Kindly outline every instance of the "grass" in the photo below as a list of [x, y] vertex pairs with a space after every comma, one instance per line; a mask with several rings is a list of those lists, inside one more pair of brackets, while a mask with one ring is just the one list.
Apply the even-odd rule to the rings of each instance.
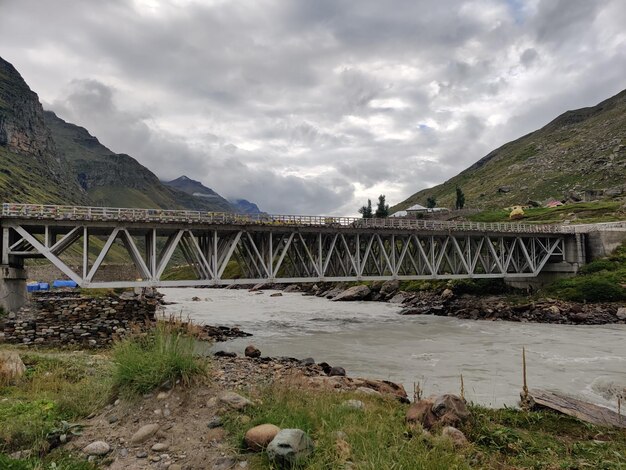
[[[626, 214], [620, 213], [621, 203], [616, 201], [597, 201], [593, 202], [584, 202], [568, 204], [553, 208], [548, 208], [542, 207], [525, 209], [523, 218], [514, 222], [543, 224], [562, 223], [567, 220], [573, 223], [591, 223], [615, 221], [626, 219]], [[478, 222], [510, 222], [509, 215], [510, 211], [500, 210], [486, 210], [468, 217], [471, 221]]]
[[52, 455], [44, 457], [33, 457], [25, 459], [12, 459], [6, 455], [0, 454], [0, 468], [3, 470], [95, 470], [98, 468], [93, 464], [88, 462], [81, 458], [77, 458], [62, 452], [59, 452]]
[[[235, 445], [243, 449], [243, 434], [252, 426], [270, 422], [282, 428], [299, 428], [308, 433], [317, 444], [313, 455], [299, 467], [313, 470], [351, 468], [368, 470], [389, 469], [468, 469], [472, 468], [495, 469], [530, 468], [535, 469], [622, 469], [626, 464], [626, 433], [592, 426], [563, 415], [547, 412], [528, 412], [507, 408], [495, 410], [471, 406], [472, 417], [461, 427], [471, 443], [466, 449], [455, 449], [435, 431], [430, 437], [408, 428], [404, 421], [407, 406], [388, 398], [326, 392], [306, 392], [275, 386], [260, 393], [260, 404], [249, 410], [250, 422], [234, 411], [226, 417], [226, 427], [234, 437]], [[264, 454], [246, 455], [252, 469], [274, 468]], [[350, 398], [356, 398], [365, 402], [365, 410], [352, 410], [342, 406], [342, 402]], [[344, 432], [347, 445], [338, 442], [338, 431]], [[354, 463], [353, 467], [345, 466], [348, 461]]]
[[0, 453], [24, 449], [33, 449], [37, 452], [46, 453], [51, 443], [46, 437], [62, 420], [72, 422], [85, 417], [105, 405], [110, 396], [110, 370], [108, 362], [90, 354], [57, 352], [20, 352], [27, 369], [26, 375], [14, 385], [0, 387]]
[[605, 302], [626, 300], [626, 241], [612, 254], [606, 258], [596, 260], [583, 266], [579, 275], [574, 277], [557, 281], [546, 289], [546, 294], [566, 300], [581, 302]]
[[164, 322], [158, 322], [156, 328], [145, 334], [137, 334], [115, 345], [112, 351], [112, 357], [114, 362], [113, 381], [115, 390], [124, 395], [129, 396], [144, 394], [166, 383], [173, 385], [179, 381], [185, 384], [191, 383], [193, 379], [203, 376], [207, 368], [205, 360], [197, 358], [195, 354], [195, 339], [180, 327]]

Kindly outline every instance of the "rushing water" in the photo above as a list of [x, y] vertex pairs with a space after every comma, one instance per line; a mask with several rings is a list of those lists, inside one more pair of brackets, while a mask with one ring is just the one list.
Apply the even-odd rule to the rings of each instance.
[[[467, 399], [487, 406], [516, 405], [522, 385], [521, 348], [526, 346], [529, 387], [550, 389], [568, 393], [605, 406], [616, 407], [616, 402], [608, 390], [626, 387], [626, 325], [581, 326], [463, 320], [445, 317], [398, 315], [399, 307], [390, 304], [373, 302], [334, 302], [297, 293], [285, 293], [280, 297], [270, 297], [271, 292], [253, 293], [241, 290], [162, 288], [166, 300], [177, 304], [167, 306], [167, 312], [190, 317], [198, 323], [239, 327], [255, 336], [217, 344], [214, 349], [242, 353], [247, 344], [252, 343], [259, 347], [264, 355], [304, 358], [309, 357], [344, 367], [349, 375], [385, 379], [402, 383], [410, 394], [416, 381], [427, 395], [442, 392], [459, 392], [462, 373]], [[194, 296], [200, 297], [202, 301], [191, 301]]]

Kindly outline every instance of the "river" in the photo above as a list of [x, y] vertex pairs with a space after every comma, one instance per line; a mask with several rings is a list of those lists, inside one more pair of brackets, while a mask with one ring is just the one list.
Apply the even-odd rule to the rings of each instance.
[[[398, 315], [400, 307], [386, 303], [370, 302], [334, 302], [297, 293], [285, 293], [280, 297], [270, 297], [271, 291], [258, 293], [242, 290], [162, 288], [166, 301], [177, 303], [166, 307], [166, 313], [191, 318], [195, 323], [239, 327], [255, 336], [216, 344], [213, 349], [242, 353], [246, 345], [252, 343], [266, 356], [313, 357], [316, 361], [344, 367], [349, 375], [389, 380], [403, 384], [410, 396], [417, 381], [427, 395], [445, 392], [459, 393], [461, 373], [464, 379], [466, 399], [490, 407], [516, 406], [522, 386], [521, 350], [526, 346], [529, 387], [561, 391], [598, 404], [615, 408], [616, 402], [607, 391], [612, 388], [626, 387], [626, 325], [583, 326], [463, 320], [447, 317]], [[194, 296], [200, 297], [201, 301], [191, 301]]]

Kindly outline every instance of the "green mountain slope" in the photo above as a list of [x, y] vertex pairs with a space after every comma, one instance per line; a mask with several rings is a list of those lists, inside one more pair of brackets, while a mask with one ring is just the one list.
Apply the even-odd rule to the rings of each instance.
[[36, 203], [58, 203], [82, 204], [87, 202], [86, 195], [71, 174], [67, 161], [59, 156], [51, 134], [44, 121], [43, 110], [36, 93], [31, 90], [17, 71], [11, 64], [0, 58], [0, 201]]
[[45, 122], [51, 132], [58, 151], [69, 164], [72, 172], [81, 186], [86, 192], [91, 203], [100, 206], [131, 207], [157, 207], [167, 209], [188, 209], [210, 211], [233, 211], [232, 206], [218, 195], [216, 200], [200, 199], [164, 184], [147, 168], [128, 155], [115, 153], [103, 145], [84, 128], [64, 121], [51, 111], [44, 111]]
[[626, 192], [626, 90], [595, 106], [566, 112], [542, 128], [498, 148], [456, 176], [442, 184], [416, 193], [392, 208], [392, 212], [404, 209], [416, 203], [425, 204], [428, 197], [434, 197], [440, 207], [454, 207], [456, 186], [461, 187], [466, 197], [466, 207], [479, 208], [501, 208], [516, 204], [526, 204], [529, 200], [544, 201], [550, 198], [561, 199], [581, 199], [588, 190], [604, 191], [608, 196]]

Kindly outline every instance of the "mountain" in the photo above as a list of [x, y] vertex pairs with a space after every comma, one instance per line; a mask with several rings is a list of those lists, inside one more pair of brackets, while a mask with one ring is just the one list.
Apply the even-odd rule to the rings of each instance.
[[245, 199], [237, 199], [229, 201], [236, 207], [237, 207], [240, 212], [251, 215], [260, 214], [264, 214], [255, 203], [253, 203]]
[[114, 153], [82, 127], [66, 122], [51, 111], [44, 111], [36, 93], [32, 91], [14, 67], [0, 57], [0, 201], [30, 203], [69, 204], [126, 207], [155, 207], [167, 209], [187, 209], [207, 211], [239, 211], [214, 191], [209, 198], [197, 197], [164, 184], [147, 168], [128, 155]]
[[44, 112], [37, 95], [28, 86], [16, 69], [8, 62], [0, 58], [0, 201], [34, 203], [75, 204], [83, 204], [87, 202], [87, 196], [72, 175], [68, 163], [58, 152], [51, 133], [44, 122]]
[[68, 163], [74, 176], [87, 195], [92, 204], [103, 206], [126, 207], [157, 207], [167, 209], [187, 209], [212, 211], [223, 210], [223, 205], [206, 200], [199, 200], [183, 192], [167, 186], [160, 181], [157, 176], [130, 156], [125, 154], [116, 154], [102, 144], [84, 128], [64, 121], [51, 111], [44, 111], [45, 124], [50, 129], [58, 151]]
[[592, 107], [566, 112], [542, 128], [496, 149], [456, 176], [437, 186], [419, 191], [392, 208], [392, 212], [404, 209], [416, 203], [425, 204], [428, 197], [434, 197], [440, 207], [454, 207], [456, 187], [460, 187], [465, 195], [467, 208], [500, 208], [535, 201], [544, 201], [548, 199], [582, 199], [586, 191], [609, 194], [626, 194], [626, 89], [618, 94]]
[[163, 182], [167, 186], [183, 193], [195, 200], [200, 204], [211, 204], [216, 212], [240, 212], [237, 208], [213, 190], [205, 186], [198, 181], [193, 180], [184, 175], [176, 179], [168, 182]]

